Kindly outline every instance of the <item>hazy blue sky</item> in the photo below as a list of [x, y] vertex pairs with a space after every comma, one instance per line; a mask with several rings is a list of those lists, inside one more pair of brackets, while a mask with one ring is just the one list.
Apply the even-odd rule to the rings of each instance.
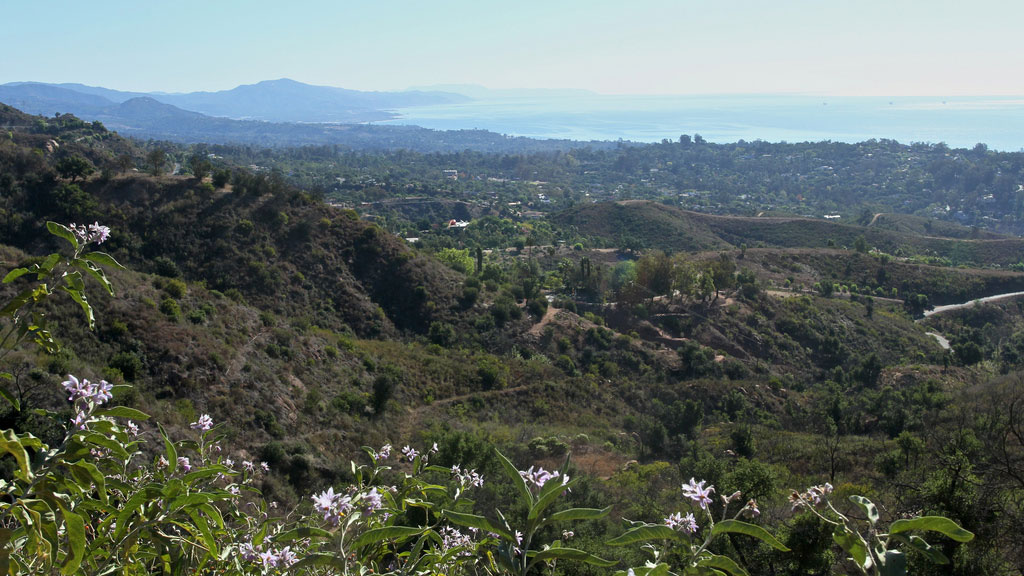
[[983, 0], [756, 0], [543, 0], [449, 0], [193, 1], [55, 1], [10, 0], [3, 2], [4, 48], [0, 61], [0, 83], [23, 80], [78, 82], [127, 90], [162, 91], [218, 90], [266, 79], [287, 77], [306, 82], [365, 90], [385, 90], [444, 83], [477, 83], [493, 88], [583, 88], [605, 93], [660, 94], [798, 92], [851, 95], [913, 95], [1024, 94], [1024, 44], [1021, 39], [1024, 2]]

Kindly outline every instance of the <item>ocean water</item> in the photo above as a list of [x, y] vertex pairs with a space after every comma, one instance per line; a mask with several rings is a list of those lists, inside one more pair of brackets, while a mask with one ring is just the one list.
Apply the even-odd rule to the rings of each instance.
[[833, 141], [858, 142], [874, 138], [892, 139], [906, 144], [916, 142], [945, 143], [952, 147], [971, 147], [980, 142], [997, 151], [1024, 151], [1024, 97], [839, 97], [775, 95], [675, 96], [620, 96], [586, 95], [575, 97], [530, 97], [481, 99], [459, 104], [413, 107], [395, 110], [401, 117], [382, 124], [408, 124], [443, 130], [484, 129], [509, 135], [580, 140], [626, 140], [644, 142], [678, 139], [681, 134], [699, 134], [709, 141], [721, 143], [760, 140], [775, 142]]

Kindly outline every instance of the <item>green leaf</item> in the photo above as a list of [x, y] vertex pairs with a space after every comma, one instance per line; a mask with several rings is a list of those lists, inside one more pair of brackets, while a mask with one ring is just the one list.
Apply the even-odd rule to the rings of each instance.
[[13, 430], [7, 429], [0, 434], [0, 449], [10, 454], [15, 458], [22, 476], [27, 481], [31, 482], [33, 478], [33, 473], [30, 466], [27, 452], [21, 438], [16, 435]]
[[61, 567], [61, 573], [65, 575], [75, 573], [79, 568], [85, 556], [86, 539], [85, 532], [85, 523], [81, 516], [67, 509], [60, 500], [55, 498], [54, 501], [57, 505], [65, 522], [66, 533], [70, 549]]
[[712, 535], [716, 535], [724, 533], [742, 534], [756, 538], [762, 541], [776, 549], [783, 552], [787, 552], [790, 550], [767, 531], [759, 526], [741, 521], [727, 519], [715, 524], [712, 530]]
[[19, 401], [6, 387], [0, 386], [0, 395], [9, 402], [10, 402], [15, 411], [19, 411], [21, 410]]
[[581, 561], [593, 565], [603, 567], [610, 567], [616, 565], [618, 561], [612, 561], [601, 558], [579, 549], [567, 548], [549, 548], [545, 550], [539, 551], [531, 557], [533, 562], [539, 562], [551, 560], [566, 560]]
[[889, 537], [915, 549], [927, 558], [930, 562], [941, 565], [949, 564], [949, 560], [936, 546], [932, 546], [921, 537], [914, 535], [907, 537], [903, 534], [894, 534]]
[[850, 555], [852, 559], [857, 565], [865, 568], [869, 567], [868, 558], [868, 551], [864, 542], [857, 534], [847, 531], [844, 527], [840, 526], [833, 533], [833, 540], [845, 551]]
[[140, 490], [131, 496], [127, 502], [123, 506], [117, 517], [115, 533], [113, 537], [114, 541], [118, 541], [130, 525], [129, 521], [132, 516], [148, 499], [147, 490]]
[[749, 576], [747, 572], [729, 557], [721, 555], [711, 555], [701, 559], [698, 563], [699, 566], [707, 567], [716, 569], [738, 576]]
[[630, 529], [621, 535], [606, 542], [607, 546], [622, 546], [652, 540], [679, 540], [685, 537], [681, 533], [665, 525], [648, 524]]
[[83, 254], [82, 258], [101, 266], [108, 266], [116, 269], [123, 270], [127, 269], [123, 265], [119, 264], [116, 260], [105, 252], [98, 251], [94, 251]]
[[70, 228], [58, 223], [47, 220], [46, 224], [48, 231], [52, 234], [68, 241], [76, 252], [79, 248], [79, 244], [75, 235]]
[[538, 495], [528, 514], [528, 520], [533, 520], [537, 518], [561, 495], [575, 483], [575, 481], [571, 481], [564, 486], [559, 478], [554, 478], [546, 482]]
[[28, 268], [17, 268], [12, 270], [2, 279], [2, 283], [9, 283], [22, 276], [31, 272]]
[[496, 526], [485, 517], [466, 513], [462, 513], [449, 510], [443, 510], [442, 514], [452, 522], [462, 526], [492, 532], [499, 535], [509, 541], [514, 540], [514, 536], [506, 528]]
[[82, 437], [82, 442], [110, 450], [113, 455], [125, 461], [129, 460], [129, 455], [122, 445], [118, 442], [102, 434], [93, 432], [87, 432]]
[[209, 522], [201, 516], [194, 510], [189, 510], [188, 514], [194, 525], [199, 531], [202, 538], [203, 542], [207, 549], [209, 554], [215, 556], [217, 555], [217, 542], [209, 526]]
[[95, 329], [95, 317], [91, 306], [88, 302], [84, 291], [66, 287], [60, 287], [71, 296], [71, 298], [81, 306], [86, 315], [90, 330]]
[[596, 520], [607, 516], [611, 509], [610, 506], [602, 509], [582, 508], [575, 508], [569, 509], [555, 513], [548, 517], [548, 522], [574, 521], [579, 520]]
[[86, 272], [101, 284], [112, 297], [114, 294], [113, 286], [106, 276], [105, 272], [93, 263], [80, 259], [76, 259], [71, 263], [75, 266]]
[[5, 305], [0, 311], [0, 316], [10, 316], [19, 309], [31, 300], [37, 299], [36, 294], [38, 288], [30, 288], [23, 291]]
[[519, 474], [519, 470], [502, 454], [496, 448], [495, 452], [500, 462], [516, 487], [527, 506], [532, 507], [534, 503], [534, 499], [533, 495], [522, 476]]
[[164, 441], [165, 447], [165, 453], [169, 464], [168, 471], [169, 473], [173, 473], [176, 469], [177, 465], [177, 453], [175, 448], [162, 426], [158, 424], [159, 429]]
[[851, 502], [857, 505], [865, 514], [869, 522], [873, 525], [877, 523], [879, 518], [879, 514], [876, 506], [868, 499], [862, 496], [852, 495], [849, 498]]
[[389, 526], [385, 527], [369, 530], [361, 534], [354, 543], [354, 547], [363, 547], [381, 542], [387, 540], [393, 540], [400, 542], [421, 534], [427, 529], [425, 528], [403, 526]]
[[149, 420], [150, 416], [145, 413], [135, 409], [123, 406], [116, 406], [107, 409], [99, 410], [94, 413], [96, 416], [117, 417], [141, 421]]
[[98, 469], [96, 465], [90, 462], [82, 460], [73, 463], [69, 463], [68, 466], [75, 470], [83, 472], [85, 476], [96, 488], [99, 494], [101, 501], [105, 503], [107, 499], [106, 490], [106, 479], [104, 474]]
[[968, 542], [974, 538], [974, 534], [962, 528], [952, 520], [948, 518], [940, 516], [924, 516], [915, 518], [898, 520], [892, 523], [889, 529], [889, 534], [897, 534], [910, 531], [931, 531], [940, 533], [958, 542]]
[[50, 274], [55, 266], [61, 259], [61, 255], [58, 253], [53, 253], [46, 257], [42, 263], [35, 265], [31, 271], [37, 273], [40, 279]]

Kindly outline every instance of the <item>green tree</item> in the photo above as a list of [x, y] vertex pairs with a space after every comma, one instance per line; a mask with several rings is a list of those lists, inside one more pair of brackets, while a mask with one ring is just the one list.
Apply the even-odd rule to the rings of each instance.
[[95, 167], [87, 160], [78, 155], [74, 155], [63, 159], [58, 162], [55, 167], [58, 173], [64, 178], [70, 178], [73, 183], [80, 178], [85, 178], [95, 172]]
[[161, 148], [154, 148], [148, 152], [146, 158], [150, 174], [157, 176], [163, 174], [167, 158], [167, 154], [165, 150]]
[[196, 153], [191, 156], [188, 161], [189, 168], [193, 175], [198, 180], [202, 180], [212, 168], [211, 163], [205, 155]]

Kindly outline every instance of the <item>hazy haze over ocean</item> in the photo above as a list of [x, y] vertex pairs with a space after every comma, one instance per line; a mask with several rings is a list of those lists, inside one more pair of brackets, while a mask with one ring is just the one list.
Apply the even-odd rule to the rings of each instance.
[[699, 134], [707, 140], [718, 143], [756, 140], [797, 142], [829, 140], [855, 142], [876, 138], [893, 139], [905, 144], [913, 142], [944, 142], [952, 147], [972, 147], [981, 141], [994, 150], [1017, 151], [1024, 149], [1024, 97], [846, 97], [787, 95], [657, 96], [612, 96], [583, 94], [572, 97], [546, 96], [482, 99], [459, 104], [405, 108], [396, 110], [402, 117], [384, 124], [412, 124], [435, 129], [485, 129], [509, 135], [584, 140], [629, 140], [647, 142], [678, 138], [680, 134]]

